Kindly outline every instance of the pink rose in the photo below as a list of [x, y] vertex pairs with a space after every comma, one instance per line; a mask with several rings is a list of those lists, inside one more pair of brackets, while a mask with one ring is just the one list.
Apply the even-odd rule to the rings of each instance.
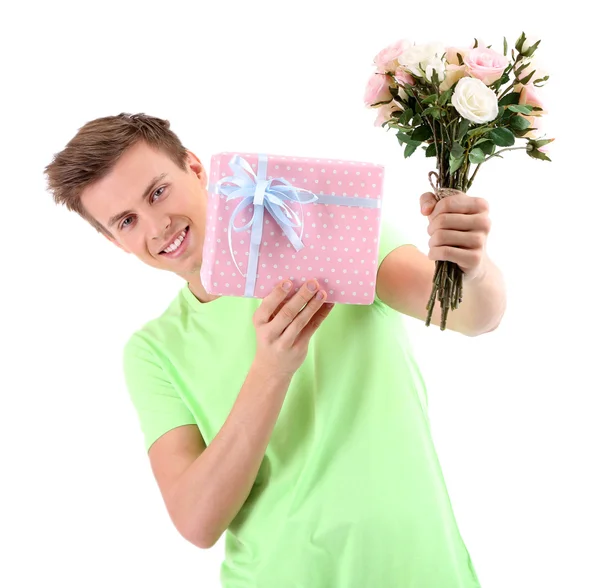
[[377, 108], [378, 113], [374, 125], [378, 127], [384, 124], [384, 123], [392, 118], [392, 113], [398, 111], [403, 110], [402, 106], [394, 100], [389, 103], [381, 106]]
[[364, 97], [364, 102], [367, 107], [370, 107], [374, 104], [381, 102], [387, 102], [391, 100], [392, 96], [388, 87], [394, 83], [391, 77], [385, 74], [379, 73], [373, 73], [368, 81], [366, 91]]
[[540, 117], [547, 114], [543, 104], [535, 90], [535, 86], [531, 83], [525, 85], [519, 84], [515, 86], [515, 90], [520, 92], [518, 105], [528, 105], [542, 108], [544, 110], [538, 111], [534, 111], [529, 115], [520, 115], [529, 121], [532, 128], [525, 136], [526, 137], [537, 138], [541, 132], [541, 124]]
[[525, 85], [519, 84], [515, 86], [514, 90], [520, 92], [518, 105], [523, 105], [525, 104], [542, 108], [542, 111], [532, 111], [531, 116], [535, 116], [539, 117], [548, 113], [536, 91], [535, 87], [531, 82]]
[[408, 101], [408, 96], [402, 87], [406, 84], [413, 86], [415, 85], [415, 80], [412, 75], [407, 72], [401, 68], [398, 68], [394, 73], [394, 78], [398, 85], [398, 93], [401, 98]]
[[391, 72], [396, 70], [398, 66], [397, 60], [401, 53], [414, 44], [410, 40], [402, 39], [387, 47], [378, 53], [374, 59], [375, 64], [378, 72], [383, 73]]
[[489, 85], [498, 80], [502, 75], [508, 64], [508, 58], [505, 56], [485, 47], [478, 47], [470, 50], [464, 61], [470, 76], [480, 79], [484, 84]]

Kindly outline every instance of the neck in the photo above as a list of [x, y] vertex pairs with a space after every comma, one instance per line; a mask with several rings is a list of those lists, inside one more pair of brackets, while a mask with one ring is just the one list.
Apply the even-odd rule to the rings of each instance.
[[207, 303], [216, 300], [222, 296], [216, 295], [212, 295], [208, 293], [203, 286], [200, 279], [200, 272], [198, 271], [191, 276], [186, 278], [190, 290], [199, 301], [203, 303]]

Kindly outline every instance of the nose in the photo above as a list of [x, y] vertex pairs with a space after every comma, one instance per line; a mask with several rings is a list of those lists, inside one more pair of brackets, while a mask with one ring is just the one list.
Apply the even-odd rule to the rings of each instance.
[[165, 218], [164, 216], [160, 216], [162, 217], [154, 218], [150, 217], [147, 222], [152, 239], [156, 240], [157, 239], [159, 240], [163, 238], [166, 230], [170, 227], [171, 222], [169, 218]]

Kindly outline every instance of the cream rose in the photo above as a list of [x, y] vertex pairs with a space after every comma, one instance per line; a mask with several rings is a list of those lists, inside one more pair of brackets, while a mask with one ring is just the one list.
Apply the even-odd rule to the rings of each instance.
[[440, 91], [445, 91], [452, 87], [452, 85], [460, 79], [467, 75], [467, 70], [465, 65], [461, 66], [452, 64], [446, 65], [445, 76], [443, 81], [440, 85]]
[[458, 82], [454, 90], [451, 101], [453, 105], [462, 117], [476, 123], [483, 123], [488, 122], [496, 118], [498, 114], [498, 102], [497, 95], [479, 79], [468, 77], [463, 77]]
[[446, 53], [445, 58], [448, 64], [455, 65], [460, 65], [458, 57], [459, 53], [464, 61], [465, 58], [472, 49], [473, 48], [459, 47], [455, 47], [451, 46], [446, 48]]
[[382, 105], [377, 108], [377, 116], [374, 125], [378, 127], [383, 125], [384, 123], [392, 118], [392, 113], [398, 111], [403, 110], [402, 106], [393, 99], [390, 103]]
[[433, 71], [437, 71], [438, 80], [443, 81], [445, 74], [445, 65], [442, 59], [445, 50], [443, 44], [439, 43], [427, 43], [429, 44], [414, 45], [404, 50], [398, 58], [398, 65], [415, 76], [423, 78], [430, 82], [432, 81]]
[[547, 71], [542, 68], [539, 63], [537, 59], [531, 58], [532, 59], [525, 60], [518, 65], [516, 69], [518, 69], [527, 62], [527, 65], [522, 71], [515, 75], [515, 79], [520, 82], [526, 78], [532, 71], [536, 71], [535, 72], [529, 81], [530, 82], [540, 79], [548, 75]]

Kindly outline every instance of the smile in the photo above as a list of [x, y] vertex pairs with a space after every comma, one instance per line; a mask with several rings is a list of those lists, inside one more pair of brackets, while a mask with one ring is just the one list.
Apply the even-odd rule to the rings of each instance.
[[168, 247], [159, 253], [162, 255], [171, 258], [177, 257], [183, 253], [187, 246], [188, 241], [189, 227], [186, 227], [178, 236], [172, 244]]

